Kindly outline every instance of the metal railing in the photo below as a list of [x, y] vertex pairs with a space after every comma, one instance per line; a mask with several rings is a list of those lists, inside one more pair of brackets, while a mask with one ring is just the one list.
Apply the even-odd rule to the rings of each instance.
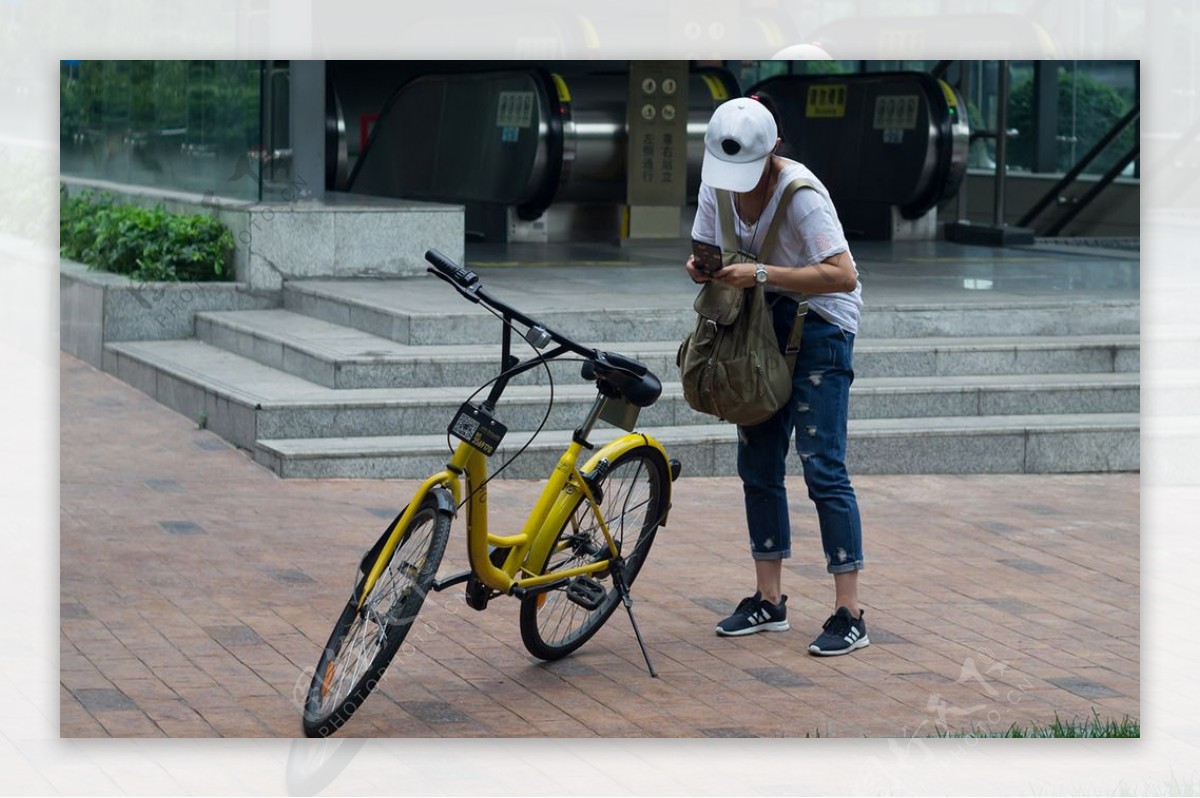
[[[1081, 175], [1109, 145], [1121, 135], [1129, 125], [1136, 123], [1140, 115], [1140, 106], [1135, 105], [1126, 115], [1116, 122], [1113, 126], [1093, 147], [1018, 220], [1018, 226], [1029, 226], [1050, 204], [1059, 202], [1063, 191]], [[1068, 205], [1063, 213], [1039, 232], [1043, 235], [1055, 236], [1101, 193], [1138, 155], [1141, 148], [1136, 139], [1134, 145], [1081, 197]]]

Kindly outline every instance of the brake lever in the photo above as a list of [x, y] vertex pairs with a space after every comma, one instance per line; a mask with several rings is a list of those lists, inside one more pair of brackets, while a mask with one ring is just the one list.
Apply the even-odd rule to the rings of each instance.
[[479, 289], [479, 284], [477, 283], [470, 289], [465, 288], [459, 284], [456, 280], [431, 266], [426, 269], [427, 272], [432, 274], [450, 285], [465, 298], [474, 303], [478, 304], [481, 300], [477, 293]]

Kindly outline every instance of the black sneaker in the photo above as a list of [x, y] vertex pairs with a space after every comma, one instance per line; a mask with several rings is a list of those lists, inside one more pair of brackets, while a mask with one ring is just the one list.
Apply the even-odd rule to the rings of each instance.
[[832, 656], [845, 654], [870, 644], [863, 617], [865, 613], [860, 610], [859, 617], [855, 620], [846, 607], [840, 607], [824, 624], [822, 634], [809, 645], [809, 652], [816, 655]]
[[764, 631], [785, 631], [790, 628], [786, 616], [786, 605], [787, 596], [783, 596], [777, 606], [763, 599], [760, 592], [756, 592], [753, 596], [743, 599], [737, 606], [734, 613], [716, 626], [716, 633], [721, 636], [739, 636]]

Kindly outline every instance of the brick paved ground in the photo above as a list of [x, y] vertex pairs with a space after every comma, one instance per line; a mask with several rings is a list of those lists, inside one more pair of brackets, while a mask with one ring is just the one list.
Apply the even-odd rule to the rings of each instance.
[[[736, 478], [682, 479], [675, 487], [675, 508], [635, 589], [639, 620], [662, 678], [650, 679], [625, 617], [617, 614], [590, 644], [560, 663], [540, 664], [520, 645], [515, 600], [498, 600], [483, 614], [466, 608], [457, 589], [432, 596], [411, 636], [419, 653], [399, 657], [376, 692], [342, 732], [349, 736], [897, 736], [934, 733], [944, 726], [1000, 730], [1015, 722], [1075, 717], [1139, 715], [1139, 478], [1127, 474], [1064, 476], [866, 476], [855, 479], [863, 507], [868, 558], [862, 589], [873, 646], [849, 656], [820, 660], [804, 652], [830, 609], [831, 591], [801, 482], [794, 489], [798, 537], [785, 575], [793, 631], [731, 640], [714, 637], [712, 627], [747, 591], [750, 575]], [[412, 489], [413, 482], [280, 480], [188, 419], [65, 354], [61, 374], [61, 736], [294, 736], [300, 732], [296, 699], [349, 587], [354, 563]], [[495, 528], [516, 524], [537, 490], [533, 483], [505, 481], [490, 492]], [[442, 573], [466, 567], [458, 525]]]

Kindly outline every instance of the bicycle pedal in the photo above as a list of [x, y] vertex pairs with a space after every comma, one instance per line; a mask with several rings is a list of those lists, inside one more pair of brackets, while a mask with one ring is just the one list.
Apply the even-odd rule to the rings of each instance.
[[568, 599], [572, 602], [590, 611], [597, 609], [607, 595], [607, 590], [602, 584], [588, 576], [582, 575], [571, 580], [568, 584], [565, 592]]

